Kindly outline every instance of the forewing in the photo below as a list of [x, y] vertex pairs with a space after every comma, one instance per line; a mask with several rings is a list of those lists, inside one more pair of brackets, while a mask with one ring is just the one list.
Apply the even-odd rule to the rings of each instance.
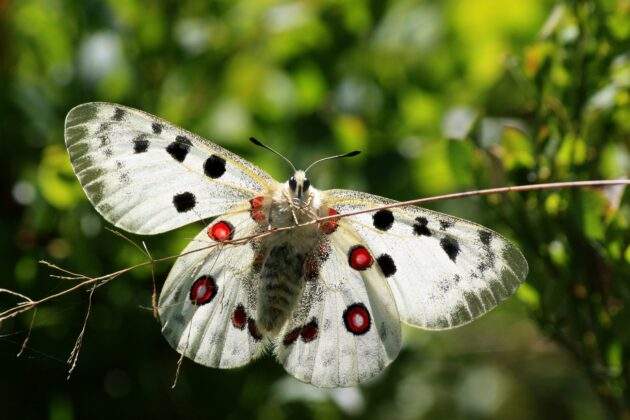
[[401, 346], [401, 326], [393, 297], [385, 280], [375, 266], [361, 271], [349, 267], [347, 252], [353, 247], [360, 243], [360, 238], [355, 235], [337, 235], [330, 243], [330, 251], [327, 258], [315, 270], [318, 274], [307, 279], [297, 307], [277, 338], [275, 354], [288, 372], [300, 380], [321, 387], [354, 386], [375, 376], [397, 357]]
[[228, 151], [212, 143], [156, 117], [138, 110], [110, 103], [86, 103], [73, 108], [67, 115], [65, 125], [65, 140], [74, 170], [90, 201], [103, 217], [116, 226], [131, 232], [141, 234], [155, 234], [170, 230], [197, 220], [224, 213], [236, 204], [250, 199], [268, 189], [276, 182], [260, 169]]
[[[497, 233], [471, 222], [414, 206], [407, 206], [346, 217], [340, 220], [338, 230], [333, 235], [342, 235], [349, 230], [358, 234], [367, 245], [392, 291], [402, 320], [411, 325], [427, 329], [448, 329], [467, 323], [487, 312], [513, 294], [526, 277], [528, 269], [527, 263], [519, 249]], [[363, 210], [396, 202], [368, 194], [344, 190], [330, 190], [325, 193], [324, 204], [333, 208], [340, 213]]]
[[[167, 278], [159, 297], [159, 311], [163, 334], [172, 347], [182, 354], [198, 363], [211, 367], [230, 368], [244, 365], [260, 354], [263, 349], [264, 339], [258, 331], [254, 318], [257, 305], [256, 300], [259, 276], [253, 268], [254, 250], [249, 242], [238, 245], [219, 242], [212, 236], [212, 232], [220, 234], [222, 238], [230, 237], [236, 239], [250, 236], [256, 233], [258, 225], [252, 221], [248, 211], [218, 218], [192, 240], [176, 261]], [[226, 226], [232, 227], [232, 235], [226, 235]]]

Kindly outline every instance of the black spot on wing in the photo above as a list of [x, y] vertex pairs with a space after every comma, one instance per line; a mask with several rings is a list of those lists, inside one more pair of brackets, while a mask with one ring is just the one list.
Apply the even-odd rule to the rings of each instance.
[[453, 226], [454, 223], [450, 221], [446, 220], [440, 220], [439, 223], [440, 225], [440, 229], [444, 231], [445, 230]]
[[106, 135], [100, 135], [98, 138], [100, 143], [100, 147], [106, 147], [110, 145], [111, 143], [108, 136]]
[[248, 331], [250, 335], [255, 341], [259, 341], [262, 340], [263, 336], [260, 332], [258, 328], [255, 320], [251, 318], [248, 318], [247, 323]]
[[176, 141], [180, 143], [184, 144], [188, 146], [192, 146], [192, 142], [191, 141], [188, 137], [181, 135], [177, 135], [176, 137]]
[[146, 152], [148, 150], [149, 142], [146, 137], [146, 134], [141, 134], [133, 140], [134, 145], [133, 148], [135, 154]]
[[389, 277], [396, 273], [397, 269], [395, 264], [391, 256], [387, 254], [383, 254], [377, 258], [377, 262], [383, 273], [385, 277]]
[[373, 223], [374, 227], [380, 230], [385, 231], [389, 230], [392, 226], [394, 221], [394, 217], [392, 212], [387, 209], [383, 209], [376, 212], [373, 216]]
[[123, 109], [119, 108], [115, 108], [114, 114], [112, 118], [117, 121], [121, 121], [124, 117], [125, 116], [125, 112]]
[[492, 233], [488, 231], [484, 230], [480, 230], [479, 233], [479, 238], [483, 245], [488, 246], [489, 246], [492, 238]]
[[153, 133], [157, 135], [161, 134], [163, 127], [162, 125], [156, 122], [155, 122], [153, 123], [152, 124], [152, 129]]
[[176, 140], [167, 146], [166, 151], [176, 160], [180, 162], [184, 161], [189, 151], [192, 144], [190, 140], [186, 137], [180, 135], [176, 137]]
[[204, 163], [204, 173], [211, 178], [215, 179], [221, 177], [225, 173], [226, 169], [226, 161], [222, 157], [212, 154]]
[[445, 252], [454, 263], [460, 251], [460, 248], [458, 243], [454, 238], [450, 238], [446, 237], [448, 238], [444, 238], [440, 241], [440, 245]]
[[424, 217], [416, 217], [416, 222], [413, 226], [414, 233], [419, 236], [431, 236], [431, 231], [427, 228], [428, 220]]
[[477, 266], [477, 270], [481, 272], [482, 273], [486, 271], [489, 267], [488, 263], [484, 261], [481, 261]]
[[196, 203], [196, 198], [191, 192], [185, 192], [180, 194], [176, 194], [173, 198], [173, 203], [177, 211], [181, 213], [186, 212], [190, 210], [195, 207]]
[[97, 129], [97, 134], [104, 133], [102, 132], [110, 131], [113, 123], [111, 121], [107, 121], [100, 124], [98, 130]]

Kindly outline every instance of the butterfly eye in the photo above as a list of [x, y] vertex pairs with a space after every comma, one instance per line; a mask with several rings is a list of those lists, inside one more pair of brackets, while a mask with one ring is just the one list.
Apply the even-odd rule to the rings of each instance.
[[297, 187], [297, 182], [295, 178], [293, 177], [291, 177], [289, 181], [289, 186], [292, 191], [295, 191]]
[[310, 181], [307, 179], [306, 178], [303, 182], [303, 190], [304, 192], [307, 191], [310, 186]]

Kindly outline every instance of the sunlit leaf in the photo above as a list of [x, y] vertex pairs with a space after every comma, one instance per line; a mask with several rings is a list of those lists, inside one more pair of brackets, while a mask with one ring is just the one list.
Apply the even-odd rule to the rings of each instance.
[[77, 183], [66, 150], [58, 145], [49, 146], [44, 150], [38, 173], [38, 186], [44, 198], [52, 205], [61, 209], [66, 209], [75, 205], [84, 195], [80, 187]]
[[524, 282], [517, 291], [516, 296], [519, 300], [526, 304], [531, 310], [535, 310], [539, 308], [540, 302], [540, 298], [537, 290], [530, 285]]
[[340, 116], [335, 122], [334, 130], [338, 141], [342, 150], [360, 150], [365, 149], [367, 138], [367, 131], [364, 123], [361, 118], [350, 116]]

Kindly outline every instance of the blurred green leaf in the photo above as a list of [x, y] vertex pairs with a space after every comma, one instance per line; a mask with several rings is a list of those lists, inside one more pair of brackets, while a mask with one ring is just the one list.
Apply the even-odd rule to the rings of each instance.
[[44, 198], [52, 205], [60, 209], [65, 209], [74, 206], [84, 195], [81, 189], [77, 184], [66, 150], [58, 145], [49, 146], [44, 150], [38, 173], [38, 186]]
[[[3, 148], [2, 260], [5, 271], [1, 286], [41, 298], [69, 286], [68, 281], [48, 277], [52, 272], [36, 262], [48, 258], [75, 272], [98, 276], [144, 260], [141, 253], [105, 230], [108, 225], [86, 199], [70, 166], [63, 142], [64, 115], [74, 106], [87, 101], [112, 100], [153, 113], [230, 149], [282, 180], [288, 176], [287, 166], [275, 156], [250, 146], [246, 138], [256, 135], [300, 164], [341, 151], [364, 150], [358, 158], [328, 163], [310, 174], [317, 188], [352, 188], [400, 200], [473, 188], [543, 182], [627, 177], [630, 170], [630, 108], [629, 9], [627, 0], [501, 2], [497, 0], [395, 1], [333, 0], [319, 2], [259, 0], [169, 2], [46, 0], [0, 1], [0, 129]], [[160, 325], [151, 315], [152, 280], [148, 266], [116, 279], [94, 293], [80, 359], [71, 381], [65, 381], [67, 356], [86, 317], [87, 295], [83, 291], [41, 307], [23, 357], [15, 360], [30, 323], [29, 315], [0, 324], [0, 348], [3, 352], [3, 418], [80, 418], [125, 416], [131, 418], [356, 418], [569, 418], [584, 419], [627, 418], [630, 404], [630, 286], [629, 205], [623, 189], [530, 192], [433, 203], [429, 207], [479, 222], [505, 236], [523, 251], [531, 272], [512, 300], [470, 325], [452, 331], [430, 332], [405, 327], [406, 345], [397, 360], [372, 382], [350, 390], [321, 390], [294, 383], [270, 355], [238, 370], [207, 369], [184, 360], [176, 389], [170, 389], [179, 356], [160, 337]], [[154, 256], [177, 255], [202, 228], [205, 221], [162, 235], [143, 237]], [[157, 287], [162, 286], [172, 262], [155, 266]]]

